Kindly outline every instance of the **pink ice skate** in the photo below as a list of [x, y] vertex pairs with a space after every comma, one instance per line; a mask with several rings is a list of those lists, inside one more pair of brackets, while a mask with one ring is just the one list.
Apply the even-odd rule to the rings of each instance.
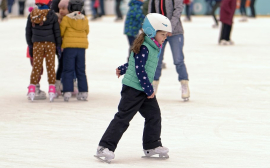
[[54, 99], [56, 96], [56, 92], [55, 85], [50, 84], [49, 87], [49, 93], [48, 91], [49, 95], [50, 102], [54, 101]]
[[35, 90], [36, 86], [32, 84], [31, 83], [28, 87], [28, 94], [27, 95], [29, 100], [33, 101], [35, 96]]

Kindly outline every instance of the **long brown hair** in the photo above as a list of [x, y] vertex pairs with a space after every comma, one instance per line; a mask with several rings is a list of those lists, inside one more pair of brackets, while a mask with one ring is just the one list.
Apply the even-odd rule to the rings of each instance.
[[140, 52], [140, 48], [144, 41], [144, 38], [146, 35], [144, 32], [142, 33], [136, 38], [134, 42], [131, 50], [136, 54], [138, 54]]

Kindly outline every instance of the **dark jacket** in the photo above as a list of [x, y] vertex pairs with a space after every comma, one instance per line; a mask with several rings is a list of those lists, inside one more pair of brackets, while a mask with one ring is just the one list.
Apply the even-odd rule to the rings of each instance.
[[33, 46], [33, 43], [36, 42], [43, 42], [48, 41], [46, 42], [51, 42], [55, 43], [57, 47], [61, 47], [61, 36], [60, 29], [57, 16], [56, 15], [54, 11], [50, 10], [49, 11], [45, 17], [46, 17], [46, 21], [44, 21], [40, 24], [36, 23], [32, 23], [30, 15], [32, 14], [33, 16], [33, 12], [36, 10], [34, 10], [29, 14], [26, 27], [26, 39], [28, 46]]
[[233, 17], [236, 9], [236, 0], [223, 0], [221, 1], [220, 12], [220, 21], [223, 23], [230, 25], [232, 25], [233, 21]]

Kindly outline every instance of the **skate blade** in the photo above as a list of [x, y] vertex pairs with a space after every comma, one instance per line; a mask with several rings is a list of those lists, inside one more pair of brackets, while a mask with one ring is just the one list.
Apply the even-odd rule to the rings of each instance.
[[96, 155], [93, 156], [95, 157], [101, 161], [109, 164], [112, 162], [104, 159], [103, 159], [100, 157]]
[[161, 160], [168, 159], [169, 157], [169, 155], [167, 154], [162, 154], [164, 155], [155, 154], [157, 155], [147, 156], [142, 156], [142, 158], [152, 159], [156, 159]]
[[184, 102], [190, 101], [189, 100], [189, 98], [184, 98]]
[[34, 97], [34, 100], [44, 100], [48, 97]]

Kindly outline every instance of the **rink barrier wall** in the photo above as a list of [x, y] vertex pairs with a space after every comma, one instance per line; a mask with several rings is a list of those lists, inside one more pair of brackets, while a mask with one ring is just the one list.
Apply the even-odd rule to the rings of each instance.
[[[194, 15], [205, 15], [209, 13], [209, 7], [205, 0], [194, 0], [192, 7], [193, 12], [191, 13]], [[255, 5], [255, 7], [257, 15], [266, 15], [270, 16], [270, 0], [256, 0]], [[104, 0], [105, 11], [106, 15], [115, 15], [115, 0]], [[28, 9], [30, 7], [36, 5], [34, 4], [35, 0], [26, 0], [25, 5], [24, 13], [26, 17], [29, 14]], [[18, 0], [15, 0], [14, 4], [12, 8], [12, 16], [18, 16], [19, 14], [19, 9]], [[128, 4], [130, 0], [123, 0], [121, 6], [121, 10], [124, 15], [127, 13], [128, 9]], [[84, 10], [85, 8], [86, 15], [91, 15], [90, 0], [85, 0], [85, 5]], [[247, 13], [250, 14], [250, 10], [251, 9], [247, 8]], [[239, 10], [236, 10], [236, 15], [240, 14]], [[217, 15], [219, 12], [219, 10], [217, 10]], [[186, 11], [183, 11], [183, 16], [185, 12]], [[0, 12], [0, 16], [1, 14], [3, 12]]]

